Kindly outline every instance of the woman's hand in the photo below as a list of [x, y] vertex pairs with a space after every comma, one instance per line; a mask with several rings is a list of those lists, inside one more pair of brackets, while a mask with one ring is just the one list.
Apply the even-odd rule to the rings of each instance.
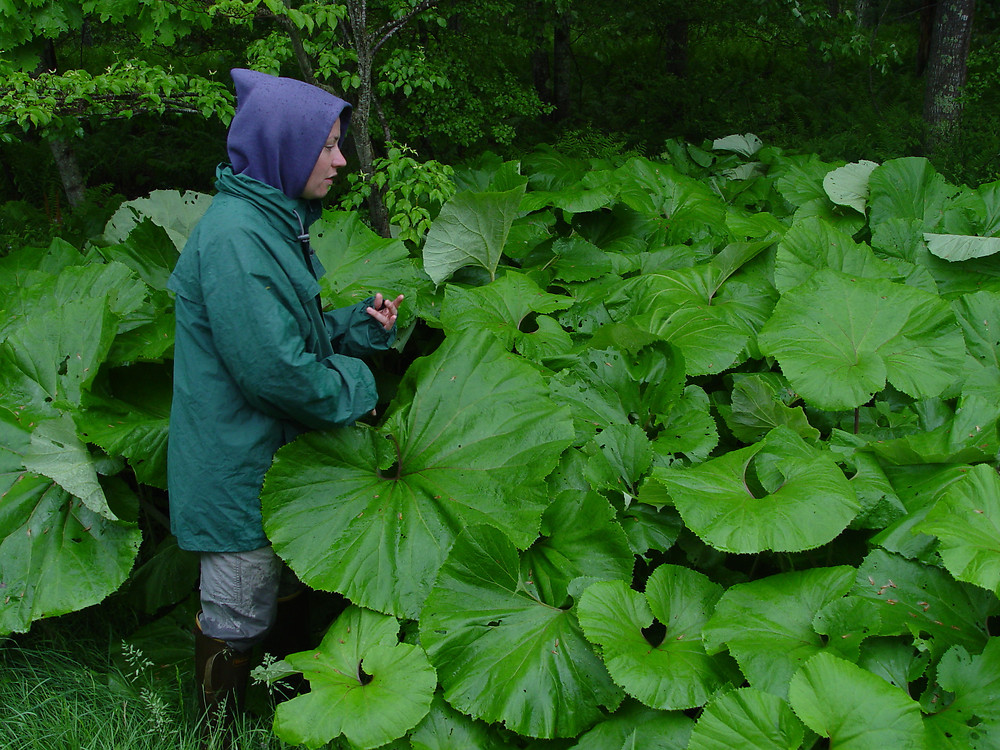
[[373, 305], [366, 308], [366, 312], [383, 326], [386, 331], [390, 330], [395, 323], [398, 315], [398, 310], [404, 299], [404, 295], [400, 294], [395, 300], [384, 299], [381, 293], [377, 293], [374, 298]]

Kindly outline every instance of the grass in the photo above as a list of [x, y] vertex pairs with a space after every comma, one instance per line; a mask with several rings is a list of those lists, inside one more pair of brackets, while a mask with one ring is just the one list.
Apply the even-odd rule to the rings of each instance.
[[[125, 645], [105, 612], [91, 610], [37, 623], [30, 633], [0, 639], [0, 749], [9, 750], [198, 750], [198, 712], [194, 704], [194, 689], [188, 667], [153, 668], [153, 664], [140, 649]], [[238, 726], [235, 747], [248, 750], [280, 750], [288, 747], [271, 733], [268, 707], [257, 717], [249, 716]]]

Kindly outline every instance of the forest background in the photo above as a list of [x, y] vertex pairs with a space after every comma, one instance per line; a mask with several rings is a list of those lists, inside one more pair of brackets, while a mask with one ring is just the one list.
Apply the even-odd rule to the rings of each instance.
[[[926, 154], [948, 178], [976, 184], [996, 178], [1000, 136], [996, 133], [1000, 8], [971, 0], [717, 0], [696, 4], [662, 0], [637, 0], [615, 7], [577, 0], [300, 3], [103, 0], [84, 2], [27, 1], [0, 5], [2, 164], [0, 233], [30, 235], [60, 226], [85, 199], [111, 207], [111, 196], [138, 197], [158, 188], [210, 191], [233, 104], [228, 69], [241, 65], [321, 83], [356, 104], [354, 169], [370, 173], [390, 141], [415, 149], [419, 159], [452, 164], [490, 150], [510, 159], [544, 142], [570, 153], [589, 156], [629, 153], [656, 156], [673, 137], [694, 142], [749, 131], [771, 145], [848, 161]], [[385, 218], [376, 204], [372, 224], [385, 234]]]
[[[315, 583], [363, 605], [339, 621], [383, 634], [367, 648], [424, 643], [443, 687], [430, 680], [405, 707], [370, 689], [404, 728], [341, 727], [353, 746], [439, 747], [443, 733], [459, 732], [471, 747], [605, 748], [657, 738], [655, 747], [728, 747], [761, 717], [775, 718], [785, 747], [811, 747], [861, 726], [860, 748], [1000, 737], [992, 671], [996, 620], [996, 544], [963, 569], [955, 560], [944, 516], [974, 509], [977, 495], [1000, 499], [996, 477], [967, 470], [996, 464], [999, 344], [988, 330], [996, 309], [996, 183], [1000, 170], [1000, 7], [971, 0], [639, 0], [611, 5], [584, 0], [336, 2], [281, 0], [0, 0], [0, 310], [0, 478], [0, 632], [4, 633], [0, 699], [16, 713], [3, 738], [12, 747], [74, 747], [103, 732], [79, 721], [89, 704], [108, 707], [92, 721], [133, 737], [130, 746], [186, 745], [173, 719], [185, 711], [186, 675], [163, 676], [164, 664], [184, 670], [194, 570], [169, 539], [162, 473], [169, 371], [169, 300], [161, 286], [176, 251], [150, 215], [183, 234], [198, 193], [210, 193], [235, 104], [228, 70], [239, 65], [316, 82], [355, 104], [347, 171], [327, 203], [354, 211], [372, 232], [331, 213], [323, 231], [348, 245], [347, 287], [324, 285], [327, 301], [359, 292], [377, 271], [404, 285], [412, 306], [403, 356], [388, 362], [388, 391], [399, 395], [387, 424], [405, 437], [410, 403], [440, 393], [427, 354], [445, 358], [462, 334], [453, 312], [496, 293], [510, 315], [525, 306], [503, 344], [535, 369], [499, 359], [492, 374], [461, 360], [450, 380], [493, 383], [498, 414], [508, 402], [502, 374], [549, 419], [542, 426], [515, 425], [537, 453], [534, 470], [499, 465], [489, 482], [526, 487], [522, 514], [539, 524], [540, 471], [571, 441], [549, 483], [548, 509], [536, 541], [501, 506], [439, 531], [449, 558], [419, 559], [424, 581], [393, 580], [324, 570]], [[527, 706], [502, 689], [455, 693], [474, 670], [456, 658], [430, 625], [463, 608], [447, 604], [465, 565], [488, 549], [505, 565], [523, 554], [519, 592], [563, 618], [568, 652], [589, 670], [579, 693], [535, 685]], [[794, 367], [780, 332], [805, 330], [790, 308], [818, 309], [806, 277], [828, 263], [833, 270], [808, 282], [817, 299], [843, 298], [845, 317], [871, 320], [866, 304], [880, 298], [928, 340], [933, 365], [823, 391], [814, 380], [788, 384]], [[837, 456], [824, 510], [838, 517], [793, 523], [786, 539], [722, 539], [695, 518], [685, 467], [716, 466], [743, 451], [761, 452], [746, 492], [759, 500], [789, 478], [773, 467], [808, 463], [806, 485]], [[305, 569], [316, 567], [284, 503], [315, 503], [297, 481], [321, 483], [324, 449], [305, 441], [279, 466], [265, 504], [274, 543]], [[687, 625], [708, 643], [686, 668], [674, 644], [607, 603], [644, 590], [659, 619], [668, 598], [705, 617]], [[808, 609], [807, 647], [783, 663], [791, 641], [742, 643], [740, 622], [754, 611]], [[914, 620], [941, 604], [953, 617], [918, 628], [866, 605], [905, 587]], [[658, 684], [617, 638], [632, 627], [667, 660], [672, 685]], [[318, 747], [315, 712], [291, 708], [278, 735]], [[483, 257], [456, 261], [455, 225], [480, 223]], [[405, 440], [395, 463], [379, 454], [369, 474], [408, 489]], [[675, 304], [705, 336], [694, 343], [654, 314]], [[592, 350], [628, 371], [605, 383], [587, 382]], [[853, 695], [894, 715], [844, 719], [840, 698]], [[88, 557], [38, 538], [55, 518], [73, 544], [86, 540]], [[579, 559], [542, 575], [546, 548], [568, 543]], [[862, 303], [837, 281], [839, 272], [874, 278]], [[864, 509], [850, 520], [838, 495], [846, 473]], [[573, 517], [565, 490], [585, 486], [589, 521]], [[958, 237], [964, 255], [931, 253], [924, 246]], [[430, 667], [414, 647], [405, 677], [426, 677]], [[587, 530], [567, 543], [557, 526], [573, 521]], [[571, 427], [553, 401], [588, 415]], [[847, 164], [848, 190], [823, 178]], [[63, 662], [86, 642], [85, 670]], [[91, 357], [80, 365], [62, 353], [72, 345]], [[359, 279], [350, 277], [368, 258], [380, 261]], [[107, 414], [129, 429], [101, 431]], [[267, 728], [253, 743], [281, 746]], [[983, 371], [959, 376], [964, 356]], [[522, 636], [488, 654], [515, 653]], [[843, 725], [823, 726], [827, 704]], [[611, 389], [624, 404], [597, 406]], [[668, 425], [689, 439], [669, 446]], [[803, 686], [828, 680], [832, 696]], [[927, 495], [942, 502], [928, 521]], [[496, 355], [479, 336], [483, 362]], [[874, 672], [900, 690], [867, 681]], [[528, 658], [544, 674], [547, 655]], [[138, 213], [120, 222], [126, 200]]]

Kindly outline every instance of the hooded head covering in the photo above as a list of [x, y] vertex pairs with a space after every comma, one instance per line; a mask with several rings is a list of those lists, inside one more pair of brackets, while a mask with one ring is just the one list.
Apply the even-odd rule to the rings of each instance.
[[351, 105], [326, 91], [301, 81], [244, 69], [232, 69], [231, 74], [236, 87], [237, 108], [230, 127], [227, 143], [229, 158], [235, 173], [244, 174], [281, 190], [288, 197], [299, 198], [314, 165], [336, 120], [341, 117], [341, 146], [349, 125]]

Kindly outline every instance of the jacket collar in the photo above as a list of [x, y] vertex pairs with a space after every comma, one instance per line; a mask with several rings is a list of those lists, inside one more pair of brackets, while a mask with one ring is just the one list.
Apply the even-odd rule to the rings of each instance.
[[235, 174], [229, 164], [219, 164], [216, 174], [216, 188], [221, 192], [242, 198], [252, 203], [268, 215], [282, 231], [286, 230], [293, 240], [308, 232], [309, 227], [320, 217], [322, 210], [320, 201], [300, 198], [290, 198], [279, 190], [244, 174]]

